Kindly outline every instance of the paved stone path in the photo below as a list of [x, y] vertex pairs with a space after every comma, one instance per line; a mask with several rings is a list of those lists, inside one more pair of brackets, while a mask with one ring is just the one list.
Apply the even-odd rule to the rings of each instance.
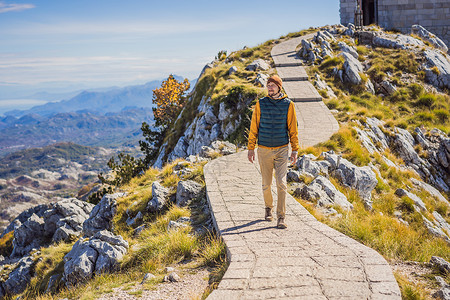
[[[208, 200], [211, 207], [216, 228], [225, 241], [230, 264], [217, 289], [212, 292], [207, 299], [350, 299], [401, 299], [399, 288], [388, 264], [380, 254], [337, 231], [319, 222], [288, 193], [286, 201], [286, 221], [289, 227], [284, 230], [276, 229], [276, 221], [270, 222], [264, 221], [264, 204], [258, 163], [251, 164], [247, 159], [247, 150], [236, 154], [218, 158], [208, 163], [204, 169]], [[322, 101], [296, 103], [300, 137], [308, 146], [327, 139], [339, 127], [333, 127], [336, 121], [328, 116]], [[301, 39], [297, 38], [284, 42], [294, 49]], [[277, 59], [289, 67], [289, 59], [280, 54]], [[276, 200], [276, 189], [274, 185], [272, 191]], [[299, 104], [318, 104], [316, 105], [297, 106]], [[327, 134], [320, 134], [323, 129]], [[299, 82], [295, 79], [291, 82]]]

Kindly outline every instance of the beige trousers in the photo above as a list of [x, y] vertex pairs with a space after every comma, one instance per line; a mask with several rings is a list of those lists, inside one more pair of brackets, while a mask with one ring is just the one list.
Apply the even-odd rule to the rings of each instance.
[[286, 191], [287, 187], [286, 182], [288, 158], [288, 147], [287, 145], [280, 148], [273, 149], [261, 148], [257, 148], [257, 155], [260, 167], [262, 178], [262, 188], [266, 208], [273, 208], [273, 199], [271, 189], [273, 175], [273, 171], [275, 168], [275, 176], [277, 187], [277, 193], [278, 197], [277, 202], [277, 217], [280, 218], [280, 217], [284, 218], [286, 209], [285, 207]]

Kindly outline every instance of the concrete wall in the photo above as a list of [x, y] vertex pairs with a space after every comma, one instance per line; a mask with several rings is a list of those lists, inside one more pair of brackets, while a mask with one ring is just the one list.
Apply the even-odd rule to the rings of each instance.
[[[419, 24], [438, 36], [450, 47], [450, 0], [378, 0], [378, 25], [389, 30], [395, 29], [406, 33], [410, 33], [412, 24]], [[340, 0], [340, 10], [341, 24], [346, 25], [350, 22], [354, 24], [354, 13], [356, 6], [356, 0]]]

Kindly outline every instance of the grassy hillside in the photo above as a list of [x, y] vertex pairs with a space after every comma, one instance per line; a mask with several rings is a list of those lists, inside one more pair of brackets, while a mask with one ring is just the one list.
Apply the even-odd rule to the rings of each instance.
[[[204, 212], [206, 201], [204, 193], [190, 205], [182, 208], [174, 205], [169, 205], [163, 212], [156, 214], [145, 213], [145, 208], [152, 195], [152, 183], [157, 179], [174, 194], [179, 180], [193, 180], [204, 185], [203, 172], [203, 163], [193, 164], [183, 163], [192, 170], [189, 174], [177, 176], [174, 172], [174, 167], [182, 160], [178, 160], [173, 163], [165, 166], [163, 170], [150, 169], [139, 178], [135, 178], [127, 185], [120, 188], [129, 194], [117, 201], [117, 212], [113, 221], [114, 233], [123, 236], [129, 243], [130, 249], [121, 262], [115, 273], [97, 276], [84, 285], [80, 285], [73, 289], [67, 289], [61, 286], [61, 290], [57, 293], [45, 293], [50, 277], [54, 275], [63, 273], [63, 258], [70, 250], [75, 241], [71, 243], [62, 243], [41, 249], [36, 258], [35, 274], [28, 288], [22, 295], [25, 299], [59, 299], [63, 298], [78, 299], [90, 299], [95, 298], [103, 294], [112, 292], [114, 288], [119, 288], [131, 295], [139, 296], [155, 289], [156, 285], [160, 284], [167, 273], [165, 268], [169, 266], [174, 267], [179, 275], [183, 277], [194, 274], [207, 274], [207, 278], [202, 278], [208, 287], [204, 292], [205, 297], [216, 285], [226, 269], [224, 244], [210, 231], [204, 230], [203, 225], [209, 215]], [[138, 211], [144, 212], [144, 217], [142, 223], [145, 227], [138, 235], [134, 234], [135, 226], [127, 226], [126, 221], [128, 216]], [[190, 217], [191, 221], [189, 226], [168, 230], [168, 222], [177, 220], [181, 217]], [[156, 276], [140, 285], [145, 273], [151, 273]], [[3, 248], [8, 246], [5, 239]], [[197, 297], [202, 298], [202, 293]]]

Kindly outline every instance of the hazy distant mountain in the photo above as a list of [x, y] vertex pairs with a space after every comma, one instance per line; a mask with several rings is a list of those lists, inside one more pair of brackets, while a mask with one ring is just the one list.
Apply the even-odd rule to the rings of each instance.
[[22, 149], [45, 146], [56, 142], [67, 141], [73, 142], [84, 145], [107, 146], [138, 145], [138, 140], [142, 138], [140, 130], [142, 122], [153, 124], [153, 113], [151, 108], [128, 108], [118, 112], [108, 113], [104, 115], [100, 115], [90, 112], [78, 112], [60, 113], [47, 117], [36, 114], [30, 114], [17, 118], [9, 116], [0, 119], [0, 155], [2, 155]]
[[[15, 110], [4, 113], [7, 116], [21, 117], [29, 114], [37, 114], [43, 116], [50, 116], [59, 113], [81, 111], [85, 110], [94, 111], [99, 114], [104, 114], [110, 112], [116, 112], [120, 111], [126, 107], [153, 107], [152, 101], [153, 89], [158, 88], [161, 84], [162, 80], [155, 80], [142, 85], [129, 86], [121, 88], [111, 88], [98, 91], [84, 91], [69, 99], [56, 102], [51, 102], [31, 108], [27, 110]], [[183, 77], [175, 75], [176, 80], [183, 80]], [[40, 99], [46, 94], [41, 93], [38, 95]], [[192, 86], [196, 83], [193, 81]], [[53, 101], [55, 99], [48, 99]]]

